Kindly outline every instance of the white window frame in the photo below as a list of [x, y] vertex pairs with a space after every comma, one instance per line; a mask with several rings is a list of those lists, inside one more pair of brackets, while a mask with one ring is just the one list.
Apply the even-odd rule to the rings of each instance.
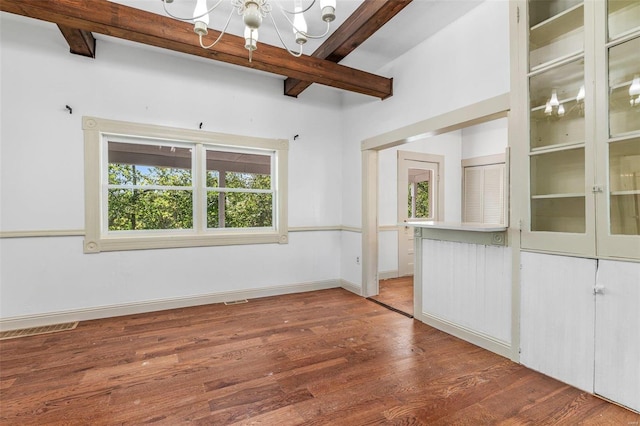
[[[287, 201], [288, 140], [250, 137], [110, 120], [92, 117], [83, 117], [85, 160], [85, 230], [84, 253], [94, 253], [110, 251], [208, 246], [275, 243], [288, 244]], [[106, 221], [106, 191], [107, 145], [109, 141], [144, 141], [194, 146], [194, 154], [192, 158], [194, 197], [194, 229], [176, 230], [109, 231]], [[272, 189], [274, 196], [273, 226], [269, 228], [206, 228], [206, 207], [204, 197], [195, 195], [198, 190], [206, 194], [206, 188], [203, 181], [206, 161], [203, 156], [207, 148], [234, 151], [262, 151], [272, 153]]]

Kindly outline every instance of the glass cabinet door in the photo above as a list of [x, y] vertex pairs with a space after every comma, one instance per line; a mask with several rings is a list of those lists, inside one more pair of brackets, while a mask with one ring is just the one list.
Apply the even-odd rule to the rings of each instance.
[[570, 0], [529, 0], [529, 126], [530, 232], [547, 232], [581, 234], [586, 232], [585, 175], [585, 101], [586, 95], [584, 67], [584, 5], [582, 1]]
[[600, 49], [604, 52], [603, 74], [605, 90], [600, 92], [606, 106], [599, 110], [597, 119], [604, 124], [598, 134], [598, 161], [602, 161], [598, 173], [598, 182], [606, 183], [603, 194], [598, 200], [599, 217], [597, 226], [599, 255], [640, 258], [640, 182], [640, 0], [608, 0], [606, 6], [606, 40], [601, 41]]

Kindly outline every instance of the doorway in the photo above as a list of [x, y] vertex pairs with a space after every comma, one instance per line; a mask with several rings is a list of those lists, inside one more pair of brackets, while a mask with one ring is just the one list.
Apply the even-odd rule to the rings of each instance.
[[[409, 220], [439, 220], [442, 215], [442, 205], [441, 198], [444, 192], [440, 176], [444, 169], [444, 156], [411, 151], [387, 152], [384, 157], [392, 161], [381, 161], [381, 179], [390, 180], [381, 183], [379, 190], [383, 192], [380, 197], [381, 206], [387, 213], [383, 215], [385, 222], [393, 221], [394, 226], [382, 226], [379, 231], [385, 234], [383, 239], [385, 252], [390, 253], [389, 246], [397, 244], [396, 258], [397, 262], [395, 269], [379, 275], [378, 287], [380, 292], [371, 299], [388, 308], [411, 317], [414, 311], [414, 228], [404, 225]], [[391, 196], [383, 193], [391, 192], [392, 188], [398, 190]], [[393, 167], [393, 173], [388, 172]], [[427, 147], [422, 145], [421, 150]]]
[[440, 220], [438, 209], [441, 203], [439, 198], [442, 191], [440, 187], [440, 171], [444, 166], [444, 157], [417, 152], [398, 151], [397, 164], [397, 215], [399, 226], [398, 237], [398, 277], [413, 276], [415, 260], [414, 247], [414, 227], [399, 225], [409, 220]]

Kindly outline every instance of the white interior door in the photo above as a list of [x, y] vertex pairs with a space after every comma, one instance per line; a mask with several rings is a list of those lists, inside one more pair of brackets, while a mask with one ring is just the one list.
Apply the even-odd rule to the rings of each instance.
[[[439, 162], [424, 161], [398, 156], [398, 222], [404, 222], [410, 219], [419, 219], [438, 220], [439, 176]], [[399, 232], [398, 247], [398, 276], [408, 276], [414, 274], [414, 236], [413, 227], [403, 226]], [[425, 155], [416, 153], [417, 158]]]

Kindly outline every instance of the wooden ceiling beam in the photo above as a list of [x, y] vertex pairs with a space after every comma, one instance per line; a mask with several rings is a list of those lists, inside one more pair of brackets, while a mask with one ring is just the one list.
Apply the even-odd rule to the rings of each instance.
[[[365, 0], [344, 22], [311, 56], [337, 63], [343, 59], [409, 4], [413, 0]], [[301, 80], [290, 77], [285, 80], [284, 89], [285, 95], [296, 97], [312, 84], [312, 81]]]
[[96, 41], [91, 32], [66, 26], [58, 24], [58, 27], [70, 46], [70, 52], [75, 54], [92, 58], [95, 58]]
[[[392, 79], [387, 78], [333, 63], [333, 62], [309, 56], [295, 58], [288, 54], [286, 50], [265, 44], [260, 44], [258, 49], [253, 54], [253, 62], [249, 62], [243, 38], [227, 34], [221, 40], [213, 49], [206, 50], [200, 47], [197, 37], [194, 33], [192, 24], [175, 20], [171, 18], [110, 2], [106, 0], [58, 0], [54, 1], [32, 0], [1, 0], [0, 10], [90, 32], [106, 35], [220, 61], [285, 76], [321, 84], [384, 99], [392, 95]], [[215, 38], [220, 33], [210, 29], [208, 39]]]

